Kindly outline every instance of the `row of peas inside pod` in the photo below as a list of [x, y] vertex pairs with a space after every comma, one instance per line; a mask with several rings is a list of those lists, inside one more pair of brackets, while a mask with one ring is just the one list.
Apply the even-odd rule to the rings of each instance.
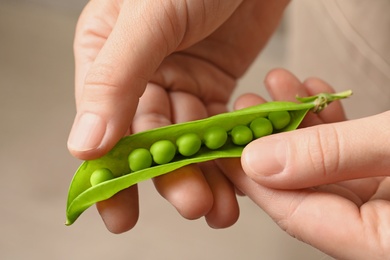
[[[234, 144], [239, 146], [243, 146], [255, 139], [272, 134], [288, 125], [291, 121], [291, 117], [289, 111], [276, 111], [269, 113], [267, 117], [260, 117], [255, 119], [248, 125], [237, 125], [228, 132], [223, 128], [219, 126], [214, 126], [206, 129], [202, 137], [195, 133], [186, 133], [178, 137], [175, 143], [169, 140], [161, 140], [154, 142], [149, 148], [136, 148], [129, 154], [128, 159], [129, 165], [131, 172], [139, 171], [156, 165], [160, 165], [170, 163], [177, 156], [190, 157], [198, 153], [202, 146], [206, 147], [211, 150], [217, 150], [226, 144], [229, 140]], [[91, 176], [90, 180], [92, 187], [100, 183], [115, 178], [110, 170], [106, 168], [102, 168], [94, 171]]]

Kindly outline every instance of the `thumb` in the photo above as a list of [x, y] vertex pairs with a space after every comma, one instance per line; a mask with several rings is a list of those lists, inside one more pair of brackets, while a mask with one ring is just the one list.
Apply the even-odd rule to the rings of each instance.
[[[169, 51], [167, 45], [173, 45], [176, 36], [162, 30], [158, 23], [164, 23], [164, 16], [157, 15], [162, 12], [157, 8], [157, 4], [152, 4], [147, 1], [139, 1], [135, 4], [131, 1], [124, 1], [117, 19], [109, 33], [105, 32], [109, 37], [103, 43], [99, 33], [103, 33], [100, 20], [106, 17], [96, 17], [97, 9], [88, 9], [89, 13], [85, 14], [76, 34], [75, 44], [79, 49], [75, 49], [76, 61], [76, 74], [81, 75], [81, 79], [76, 80], [77, 114], [68, 141], [68, 148], [73, 155], [82, 159], [91, 159], [101, 156], [110, 150], [117, 142], [128, 131], [137, 107], [139, 98], [143, 93], [149, 79]], [[100, 44], [101, 49], [97, 50], [97, 54], [93, 61], [87, 62], [92, 48]], [[94, 22], [99, 24], [94, 26]]]
[[390, 129], [390, 111], [375, 116], [339, 123], [320, 125], [285, 133], [278, 134], [254, 141], [247, 146], [243, 152], [242, 159], [242, 165], [246, 174], [258, 183], [269, 187], [281, 189], [298, 189], [347, 180], [369, 177], [389, 175], [390, 159], [390, 143], [389, 139]]

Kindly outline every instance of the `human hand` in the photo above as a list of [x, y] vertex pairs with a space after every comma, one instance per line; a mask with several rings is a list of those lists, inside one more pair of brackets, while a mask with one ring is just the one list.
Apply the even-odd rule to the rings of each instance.
[[[73, 155], [82, 159], [94, 159], [107, 153], [116, 143], [124, 135], [169, 124], [198, 119], [226, 111], [226, 104], [238, 78], [246, 71], [277, 25], [287, 0], [271, 1], [262, 0], [208, 1], [195, 1], [175, 0], [167, 1], [91, 0], [81, 15], [77, 26], [74, 45], [76, 69], [75, 85], [77, 113], [68, 141], [68, 148]], [[224, 227], [233, 224], [239, 215], [233, 187], [212, 163], [187, 167], [154, 180], [157, 189], [167, 200], [171, 202], [184, 217], [191, 219], [204, 216], [211, 227]], [[133, 186], [110, 199], [98, 204], [98, 209], [108, 229], [116, 234], [125, 231], [134, 226], [138, 218], [138, 197], [137, 186]], [[215, 174], [202, 175], [202, 171], [218, 172]], [[222, 198], [225, 208], [221, 211]]]
[[[310, 115], [305, 122], [305, 127], [322, 123], [329, 123], [262, 138], [252, 142], [245, 148], [241, 160], [243, 172], [239, 161], [224, 161], [220, 167], [230, 169], [226, 172], [231, 181], [244, 193], [271, 216], [278, 225], [289, 234], [338, 259], [386, 259], [390, 252], [390, 177], [390, 159], [390, 142], [388, 137], [390, 132], [390, 113], [386, 112], [378, 115], [357, 120], [334, 123], [345, 119], [339, 103], [333, 103], [317, 116]], [[292, 99], [296, 93], [311, 95], [320, 92], [331, 91], [330, 85], [317, 79], [311, 79], [301, 84], [293, 75], [285, 71], [275, 70], [269, 75], [266, 84], [274, 99]], [[264, 102], [257, 97], [247, 96], [237, 102], [237, 106], [242, 106], [244, 102]]]

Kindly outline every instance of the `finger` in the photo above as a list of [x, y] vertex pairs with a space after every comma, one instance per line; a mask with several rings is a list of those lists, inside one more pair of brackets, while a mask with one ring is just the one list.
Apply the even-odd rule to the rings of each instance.
[[291, 189], [301, 188], [342, 181], [367, 177], [388, 176], [390, 163], [388, 159], [390, 155], [388, 134], [389, 134], [387, 123], [390, 119], [390, 113], [386, 112], [375, 116], [346, 122], [322, 125], [266, 137], [253, 141], [243, 150], [242, 161], [243, 167], [246, 173], [257, 182], [274, 188]]
[[384, 177], [379, 183], [376, 191], [370, 199], [371, 200], [381, 200], [390, 201], [390, 178], [388, 177]]
[[263, 98], [255, 94], [245, 94], [238, 97], [234, 104], [234, 108], [235, 110], [239, 110], [244, 108], [261, 104], [266, 102], [267, 101]]
[[[324, 122], [329, 123], [345, 121], [346, 117], [344, 110], [340, 101], [335, 101], [330, 104], [324, 110], [317, 114], [320, 119]], [[322, 80], [317, 78], [308, 78], [302, 83], [307, 92], [310, 97], [319, 93], [334, 93], [334, 90], [329, 84]]]
[[355, 179], [353, 180], [344, 181], [337, 183], [337, 184], [347, 189], [358, 196], [362, 202], [366, 202], [371, 199], [378, 189], [378, 187], [384, 178], [385, 177], [374, 177], [372, 178]]
[[284, 69], [274, 69], [267, 74], [265, 78], [265, 86], [270, 95], [273, 100], [288, 101], [296, 102], [296, 96], [307, 96], [308, 94], [307, 90], [303, 86], [299, 79], [290, 72]]
[[[124, 232], [134, 227], [138, 219], [138, 215], [139, 211], [137, 186], [135, 185], [123, 191], [122, 191], [113, 197], [103, 202], [97, 203], [97, 208], [108, 230], [114, 233], [119, 233]], [[141, 98], [140, 105], [135, 117], [132, 131], [135, 132], [141, 131], [160, 126], [170, 124], [170, 117], [171, 115], [168, 96], [163, 88], [150, 83], [145, 91], [145, 95]]]
[[118, 193], [109, 199], [104, 201], [98, 202], [96, 205], [99, 212], [108, 230], [113, 233], [117, 234], [122, 233], [129, 230], [133, 228], [138, 220], [139, 214], [138, 189], [136, 185], [133, 186]]
[[231, 226], [238, 220], [239, 214], [239, 208], [236, 196], [235, 195], [235, 189], [228, 179], [223, 175], [221, 171], [214, 162], [206, 162], [208, 163], [201, 164], [201, 168], [207, 181], [210, 186], [213, 196], [214, 201], [211, 210], [207, 213], [205, 217], [207, 222], [210, 227], [217, 228], [225, 228]]
[[148, 83], [146, 90], [141, 98], [135, 114], [133, 122], [131, 126], [131, 133], [136, 133], [172, 124], [172, 115], [170, 98], [165, 89], [157, 85], [152, 83]]
[[[297, 77], [290, 72], [286, 70], [282, 69], [274, 69], [267, 74], [265, 80], [265, 86], [273, 100], [286, 101], [297, 102], [296, 98], [297, 96], [304, 97], [309, 95], [307, 90]], [[309, 113], [305, 117], [300, 125], [302, 127], [320, 124], [324, 122], [314, 114]]]
[[187, 219], [197, 219], [207, 214], [213, 206], [213, 195], [201, 170], [195, 165], [189, 165], [176, 170], [168, 174], [157, 177], [153, 179], [155, 185], [157, 190], [160, 194], [163, 197], [172, 204], [183, 217]]
[[170, 92], [169, 94], [171, 102], [171, 108], [172, 110], [174, 123], [179, 123], [196, 120], [204, 118], [208, 116], [208, 113], [202, 100], [195, 96], [184, 92], [175, 91], [177, 92]]
[[[165, 89], [150, 82], [141, 100], [134, 121], [132, 129], [133, 133], [170, 124], [173, 117], [175, 122], [180, 122], [198, 119], [206, 116], [206, 112], [200, 100], [193, 96], [185, 93], [172, 93], [168, 95]], [[168, 174], [154, 178], [153, 181], [158, 192], [174, 206], [183, 217], [190, 219], [195, 219], [205, 215], [211, 208], [213, 199], [211, 191], [199, 168], [195, 166], [191, 165], [172, 172]]]
[[[196, 219], [205, 215], [211, 208], [213, 204], [213, 195], [206, 180], [203, 175], [201, 170], [195, 165], [189, 165], [189, 166], [182, 168], [168, 174], [157, 177], [153, 180], [154, 183], [158, 192], [174, 206], [182, 216], [188, 219]], [[182, 92], [173, 92], [169, 94], [170, 98], [170, 105], [172, 113], [172, 117], [175, 123], [190, 121], [206, 117], [207, 113], [203, 104], [196, 96]], [[151, 102], [149, 106], [152, 106]]]
[[[69, 137], [68, 144], [69, 150], [76, 156], [82, 159], [90, 159], [98, 157], [109, 151], [126, 132], [133, 118], [138, 102], [144, 91], [148, 79], [168, 53], [168, 46], [177, 41], [177, 36], [167, 37], [160, 28], [161, 23], [167, 23], [169, 19], [163, 15], [163, 11], [155, 4], [150, 4], [147, 0], [135, 4], [131, 1], [124, 1], [121, 7], [121, 11], [113, 29], [86, 74], [79, 96], [76, 118]], [[80, 29], [79, 33], [90, 34], [88, 24], [84, 24], [84, 29]]]
[[[267, 188], [256, 183], [240, 170], [240, 165], [229, 160], [225, 160], [224, 167], [228, 170], [227, 175], [231, 181], [253, 201], [270, 215], [273, 220], [284, 230], [293, 237], [306, 243], [338, 259], [375, 259], [374, 256], [386, 251], [386, 241], [390, 237], [381, 231], [379, 235], [377, 230], [386, 230], [390, 216], [388, 203], [381, 201], [376, 201], [371, 204], [365, 205], [360, 208], [354, 203], [344, 197], [329, 193], [317, 192], [309, 189], [295, 190], [282, 190]], [[376, 241], [368, 244], [367, 241]]]
[[[288, 101], [297, 102], [296, 97], [298, 96], [302, 97], [315, 95], [319, 93], [333, 93], [334, 91], [330, 85], [320, 79], [314, 78], [309, 78], [303, 83], [289, 71], [282, 69], [274, 69], [267, 74], [265, 81], [265, 85], [271, 97], [275, 100]], [[345, 115], [340, 102], [336, 101], [329, 105], [325, 110], [320, 113], [316, 114], [309, 112], [306, 116], [301, 124], [301, 127], [305, 127], [325, 123], [337, 122], [345, 120]]]

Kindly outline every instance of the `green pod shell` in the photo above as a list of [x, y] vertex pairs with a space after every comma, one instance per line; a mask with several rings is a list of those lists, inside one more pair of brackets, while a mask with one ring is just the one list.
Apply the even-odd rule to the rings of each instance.
[[[227, 158], [240, 157], [244, 147], [235, 145], [228, 141], [224, 146], [212, 151], [203, 145], [194, 156], [188, 157], [178, 155], [169, 163], [150, 167], [134, 172], [129, 171], [128, 155], [135, 149], [142, 148], [149, 148], [156, 142], [162, 140], [168, 140], [175, 143], [178, 136], [194, 132], [202, 139], [206, 130], [212, 127], [219, 126], [229, 133], [236, 125], [249, 125], [254, 119], [267, 116], [272, 111], [289, 111], [291, 118], [289, 124], [276, 132], [282, 132], [296, 129], [309, 110], [319, 111], [332, 101], [347, 97], [352, 94], [349, 90], [338, 94], [321, 94], [316, 96], [298, 99], [303, 103], [298, 103], [277, 101], [266, 103], [232, 112], [221, 114], [200, 120], [168, 126], [138, 133], [122, 138], [111, 151], [99, 159], [84, 161], [77, 170], [70, 184], [66, 209], [66, 225], [70, 225], [88, 208], [97, 202], [108, 199], [120, 191], [140, 182], [165, 174], [182, 167], [190, 164], [203, 162], [220, 158]], [[115, 178], [103, 182], [95, 186], [91, 185], [90, 178], [94, 170], [105, 168], [110, 170]]]

